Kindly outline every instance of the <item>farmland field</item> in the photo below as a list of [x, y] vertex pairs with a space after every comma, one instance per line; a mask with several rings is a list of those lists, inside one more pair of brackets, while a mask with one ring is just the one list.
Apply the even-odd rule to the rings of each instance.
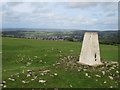
[[[3, 82], [3, 87], [6, 88], [117, 88], [118, 86], [119, 76], [119, 72], [117, 71], [118, 67], [118, 64], [105, 66], [106, 65], [102, 65], [97, 67], [93, 67], [81, 65], [81, 66], [74, 62], [76, 61], [77, 62], [80, 52], [82, 44], [80, 42], [54, 41], [29, 39], [15, 38], [3, 38], [2, 49], [2, 70], [3, 78], [2, 76]], [[108, 62], [113, 61], [118, 61], [118, 48], [117, 46], [107, 45], [100, 45], [101, 56], [101, 60], [104, 61]], [[76, 65], [77, 66], [79, 67], [77, 69]], [[69, 62], [72, 61], [72, 63]]]

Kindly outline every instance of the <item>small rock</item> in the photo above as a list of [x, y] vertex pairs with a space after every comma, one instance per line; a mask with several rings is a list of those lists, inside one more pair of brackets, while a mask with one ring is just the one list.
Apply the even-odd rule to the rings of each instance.
[[44, 76], [44, 73], [41, 73], [42, 76]]
[[69, 86], [72, 87], [72, 85]]
[[36, 79], [31, 79], [31, 81], [34, 81]]
[[105, 71], [102, 71], [102, 74], [105, 75]]
[[53, 74], [56, 76], [59, 74], [55, 73]]
[[112, 80], [113, 80], [113, 77], [111, 76], [107, 76]]
[[45, 80], [40, 80], [37, 82], [41, 83], [45, 83], [47, 81]]
[[97, 77], [102, 77], [99, 75], [94, 75]]
[[98, 81], [97, 78], [96, 81]]
[[22, 82], [23, 83], [25, 84], [26, 83], [23, 79]]
[[113, 86], [110, 86], [110, 88], [113, 88]]
[[3, 87], [6, 88], [8, 86], [4, 85]]
[[0, 87], [4, 86], [2, 85], [4, 84], [0, 84]]
[[105, 80], [104, 83], [107, 83]]
[[1, 81], [5, 84], [7, 82], [5, 81]]
[[119, 71], [116, 71], [116, 73], [119, 73]]
[[32, 72], [32, 70], [27, 70], [27, 72]]
[[88, 76], [88, 73], [85, 73], [85, 76]]
[[28, 74], [27, 73], [27, 77], [30, 77], [32, 75]]

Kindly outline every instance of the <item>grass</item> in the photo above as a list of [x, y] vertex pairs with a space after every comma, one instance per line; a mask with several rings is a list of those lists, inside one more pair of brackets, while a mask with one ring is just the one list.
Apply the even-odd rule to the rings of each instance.
[[[106, 66], [106, 65], [98, 67], [94, 67], [94, 69], [87, 68], [89, 67], [76, 64], [76, 60], [77, 60], [80, 53], [82, 43], [78, 42], [72, 42], [56, 41], [38, 40], [32, 39], [12, 38], [3, 38], [2, 50], [2, 61], [3, 69], [2, 67], [3, 72], [3, 76], [2, 78], [5, 83], [3, 81], [3, 87], [12, 88], [117, 88], [118, 86], [118, 81], [119, 76], [117, 71], [118, 67], [117, 63], [114, 65], [110, 65]], [[118, 61], [118, 48], [117, 46], [105, 45], [100, 45], [100, 48], [102, 61]], [[39, 82], [39, 80], [43, 80], [47, 81], [45, 83]], [[72, 63], [68, 65], [69, 61], [68, 60], [72, 61]], [[105, 75], [102, 74], [102, 71], [105, 71]], [[90, 79], [86, 74], [87, 72], [89, 76], [90, 74]], [[105, 68], [104, 70], [100, 69], [101, 67]], [[109, 76], [113, 77], [113, 79], [110, 79]], [[100, 75], [100, 77], [96, 77], [96, 75]], [[27, 75], [31, 75], [28, 78]], [[29, 73], [29, 70], [33, 70], [31, 71]], [[75, 68], [74, 64], [75, 65], [77, 66]], [[13, 81], [10, 79], [14, 79]], [[81, 68], [76, 68], [79, 67]], [[45, 71], [48, 70], [50, 71]], [[33, 79], [35, 80], [30, 80]]]

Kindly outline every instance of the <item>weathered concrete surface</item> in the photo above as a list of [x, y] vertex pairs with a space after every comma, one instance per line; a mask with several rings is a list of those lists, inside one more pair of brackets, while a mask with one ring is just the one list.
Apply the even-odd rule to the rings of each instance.
[[97, 65], [102, 64], [100, 58], [99, 41], [98, 43], [98, 33], [96, 32], [85, 32], [82, 46], [79, 60], [79, 63], [89, 65]]

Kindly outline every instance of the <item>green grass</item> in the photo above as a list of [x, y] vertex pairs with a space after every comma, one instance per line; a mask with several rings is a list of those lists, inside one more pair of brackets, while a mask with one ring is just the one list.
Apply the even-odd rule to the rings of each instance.
[[[81, 48], [82, 44], [79, 42], [71, 42], [57, 41], [37, 40], [33, 39], [7, 38], [3, 38], [2, 49], [3, 50], [2, 52], [3, 76], [3, 80], [6, 81], [6, 84], [8, 88], [56, 88], [108, 88], [112, 86], [113, 87], [117, 87], [118, 82], [115, 80], [116, 76], [113, 81], [107, 77], [113, 73], [117, 76], [119, 75], [115, 74], [115, 73], [117, 69], [115, 67], [115, 70], [111, 70], [111, 73], [108, 73], [100, 78], [99, 77], [95, 77], [96, 74], [100, 74], [101, 76], [101, 71], [98, 70], [100, 69], [96, 69], [91, 71], [88, 69], [85, 71], [78, 72], [77, 69], [73, 70], [73, 67], [75, 66], [69, 65], [67, 68], [66, 65], [68, 62], [64, 60], [63, 62], [60, 61], [62, 57], [63, 58], [69, 56], [73, 56], [77, 57], [74, 59], [77, 59], [80, 53]], [[100, 45], [101, 57], [103, 61], [118, 61], [118, 48], [117, 46], [105, 45]], [[50, 72], [48, 72], [41, 76], [42, 75], [40, 74], [44, 72], [39, 72], [41, 70], [50, 70]], [[26, 77], [27, 73], [28, 75], [30, 73], [26, 71], [28, 70], [32, 70], [32, 74], [31, 77]], [[90, 74], [92, 78], [88, 78], [84, 75], [87, 73], [89, 73]], [[42, 79], [42, 80], [46, 80], [46, 83], [39, 83], [38, 81]], [[35, 75], [39, 77], [33, 81], [30, 80], [35, 76]], [[58, 63], [59, 61], [61, 64], [55, 67], [52, 65]], [[25, 83], [20, 82], [24, 80], [27, 81], [29, 81], [29, 83], [23, 84]], [[15, 81], [12, 81], [7, 78], [15, 78]], [[105, 81], [107, 81], [106, 85], [102, 83]], [[56, 76], [53, 74], [55, 73], [59, 74]], [[16, 73], [19, 73], [19, 75], [16, 75]], [[109, 67], [107, 70], [109, 71]], [[30, 66], [29, 64], [30, 62]]]

